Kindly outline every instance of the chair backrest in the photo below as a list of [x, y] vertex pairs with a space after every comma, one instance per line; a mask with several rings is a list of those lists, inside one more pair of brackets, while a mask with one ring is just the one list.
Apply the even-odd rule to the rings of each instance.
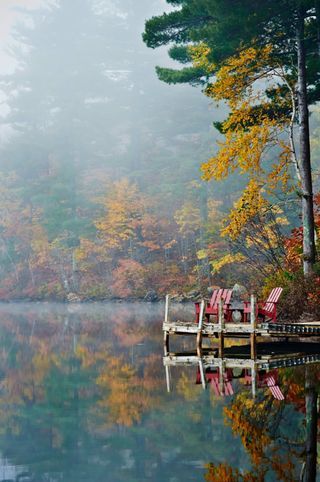
[[232, 293], [232, 289], [217, 289], [213, 291], [212, 296], [210, 300], [210, 307], [213, 308], [217, 308], [221, 298], [224, 302], [224, 304], [229, 304], [231, 299]]
[[283, 288], [279, 287], [277, 287], [272, 290], [267, 300], [263, 306], [263, 309], [267, 312], [272, 312], [274, 308], [274, 304], [277, 303], [280, 297], [283, 290]]
[[210, 307], [213, 307], [215, 305], [217, 296], [219, 294], [217, 293], [221, 291], [222, 290], [217, 289], [213, 290], [212, 295], [210, 301]]
[[279, 386], [276, 382], [273, 376], [269, 376], [266, 381], [267, 381], [267, 385], [269, 388], [274, 398], [278, 400], [284, 400], [285, 397], [284, 396]]

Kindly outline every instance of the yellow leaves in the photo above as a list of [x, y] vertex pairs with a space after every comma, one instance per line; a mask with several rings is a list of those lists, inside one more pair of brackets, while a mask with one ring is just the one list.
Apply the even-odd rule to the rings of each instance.
[[252, 218], [257, 214], [265, 209], [267, 209], [269, 205], [262, 195], [262, 187], [256, 179], [251, 179], [239, 200], [234, 205], [234, 207], [229, 216], [229, 223], [221, 232], [222, 236], [228, 236], [232, 239], [236, 239], [241, 234], [243, 226]]
[[282, 141], [278, 143], [282, 150], [279, 153], [277, 161], [272, 164], [272, 168], [267, 176], [267, 188], [270, 193], [274, 192], [277, 188], [281, 187], [282, 190], [287, 192], [291, 189], [289, 185], [290, 177], [288, 166], [290, 163], [292, 154], [290, 146]]
[[[262, 48], [248, 48], [227, 59], [224, 65], [216, 72], [215, 67], [209, 60], [210, 50], [205, 44], [190, 49], [194, 65], [204, 68], [210, 73], [215, 73], [215, 81], [206, 88], [205, 94], [216, 101], [226, 101], [230, 109], [230, 115], [221, 125], [225, 138], [223, 142], [218, 142], [219, 151], [201, 166], [204, 180], [223, 180], [236, 171], [249, 176], [249, 183], [229, 215], [228, 224], [222, 231], [222, 236], [228, 236], [234, 240], [241, 234], [243, 228], [249, 220], [266, 209], [268, 205], [265, 196], [281, 188], [287, 192], [290, 179], [289, 168], [292, 152], [289, 143], [283, 141], [283, 135], [290, 121], [286, 113], [291, 98], [284, 96], [282, 87], [289, 83], [273, 55], [272, 46], [268, 45]], [[265, 91], [266, 85], [273, 90], [273, 100], [269, 99]], [[216, 269], [229, 262], [227, 258], [217, 262]], [[275, 159], [270, 158], [274, 153]], [[278, 108], [275, 112], [275, 104]]]
[[201, 224], [200, 213], [200, 209], [194, 205], [191, 201], [183, 203], [183, 207], [175, 212], [174, 218], [179, 227], [179, 231], [184, 235], [192, 234], [199, 229]]
[[231, 108], [236, 106], [242, 98], [253, 94], [251, 89], [253, 84], [262, 77], [261, 71], [267, 73], [270, 69], [270, 64], [272, 64], [272, 56], [271, 58], [272, 48], [270, 45], [260, 49], [251, 48], [241, 51], [239, 54], [229, 58], [226, 63], [217, 73], [215, 83], [209, 86], [205, 93], [216, 100], [227, 100]]
[[210, 53], [210, 49], [206, 44], [202, 42], [202, 43], [192, 46], [188, 49], [192, 59], [193, 65], [198, 68], [202, 68], [208, 72], [208, 74], [212, 73], [215, 71], [216, 67], [213, 63], [209, 61], [208, 57]]
[[238, 253], [234, 254], [228, 254], [224, 256], [216, 261], [211, 261], [210, 264], [211, 264], [213, 273], [217, 273], [225, 266], [231, 264], [244, 262], [246, 258], [241, 253]]
[[198, 399], [199, 397], [199, 392], [198, 388], [195, 384], [190, 382], [190, 377], [187, 376], [186, 373], [182, 373], [182, 374], [178, 381], [177, 386], [177, 392], [185, 398], [183, 399], [190, 401], [194, 401]]
[[78, 344], [75, 351], [75, 354], [80, 361], [81, 361], [82, 367], [83, 369], [87, 369], [92, 367], [96, 364], [98, 360], [100, 361], [104, 361], [107, 359], [108, 355], [107, 351], [105, 352], [100, 352], [96, 353], [89, 350], [88, 347]]
[[206, 249], [202, 249], [198, 251], [197, 252], [197, 258], [200, 260], [206, 259], [208, 256], [208, 250]]
[[244, 447], [249, 453], [254, 464], [255, 465], [259, 465], [262, 461], [266, 446], [270, 444], [271, 439], [267, 433], [267, 428], [263, 422], [266, 413], [268, 402], [268, 398], [266, 398], [260, 402], [255, 401], [255, 403], [247, 398], [245, 393], [240, 393], [235, 399], [231, 407], [225, 407], [224, 412], [227, 419], [232, 428], [233, 433], [240, 436]]
[[218, 144], [220, 148], [217, 154], [201, 166], [203, 173], [203, 177], [206, 181], [212, 178], [216, 180], [221, 180], [226, 178], [238, 168], [242, 174], [248, 173], [252, 175], [257, 174], [263, 175], [264, 171], [262, 167], [262, 157], [271, 138], [273, 126], [273, 122], [267, 122], [263, 125], [255, 125], [246, 130], [227, 131], [225, 141]]
[[119, 248], [123, 242], [128, 240], [135, 235], [135, 230], [141, 219], [146, 203], [143, 197], [135, 184], [131, 184], [128, 179], [122, 179], [110, 185], [106, 195], [101, 202], [106, 210], [106, 214], [95, 222], [99, 235], [105, 242], [108, 248]]
[[107, 423], [121, 425], [129, 427], [140, 421], [143, 412], [153, 403], [149, 393], [144, 388], [144, 382], [138, 376], [135, 369], [130, 365], [125, 363], [123, 359], [119, 358], [110, 357], [101, 371], [100, 375], [96, 382], [105, 393], [99, 403], [100, 407], [107, 408]]

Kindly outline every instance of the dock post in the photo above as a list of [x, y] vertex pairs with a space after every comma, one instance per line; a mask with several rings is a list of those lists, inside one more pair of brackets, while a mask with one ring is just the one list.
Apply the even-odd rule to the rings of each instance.
[[164, 346], [164, 351], [165, 355], [168, 355], [169, 351], [169, 333], [168, 331], [164, 331], [164, 336], [163, 340]]
[[250, 310], [250, 319], [251, 327], [252, 331], [250, 335], [251, 359], [255, 359], [256, 357], [256, 299], [255, 295], [251, 295]]
[[[165, 300], [165, 315], [164, 322], [166, 323], [168, 322], [169, 312], [169, 308], [170, 296], [171, 295], [167, 294]], [[169, 350], [169, 332], [165, 330], [164, 333], [164, 342], [165, 354], [168, 354]]]
[[224, 327], [225, 329], [224, 322], [224, 321], [223, 300], [221, 298], [219, 301], [218, 311], [219, 331], [219, 357], [223, 359], [224, 345]]
[[171, 391], [171, 378], [170, 367], [166, 365], [165, 368], [166, 378], [167, 392], [170, 393]]
[[206, 383], [205, 374], [204, 370], [203, 361], [201, 357], [199, 357], [199, 368], [201, 380], [203, 390], [204, 389], [206, 389]]
[[202, 333], [203, 325], [204, 311], [204, 307], [205, 303], [204, 300], [202, 300], [200, 305], [200, 309], [199, 318], [197, 335], [196, 344], [198, 354], [201, 353], [202, 343]]
[[220, 360], [219, 363], [219, 391], [221, 396], [223, 396], [225, 393], [224, 385], [225, 373], [225, 365], [223, 360]]
[[168, 322], [169, 308], [170, 296], [171, 295], [167, 294], [165, 300], [165, 320], [164, 320], [166, 324]]
[[256, 368], [254, 360], [251, 369], [251, 376], [252, 394], [252, 398], [255, 399], [256, 395]]

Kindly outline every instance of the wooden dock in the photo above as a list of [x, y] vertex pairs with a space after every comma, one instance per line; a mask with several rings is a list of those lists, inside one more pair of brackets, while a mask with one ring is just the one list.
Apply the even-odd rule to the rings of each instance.
[[244, 335], [244, 337], [251, 334], [256, 334], [257, 336], [272, 337], [303, 337], [320, 336], [320, 322], [300, 323], [257, 323], [254, 327], [249, 323], [227, 323], [223, 326], [218, 323], [203, 323], [200, 329], [195, 322], [177, 320], [173, 321], [163, 322], [163, 331], [168, 334], [197, 335], [200, 331], [202, 336], [213, 337], [222, 333], [227, 336], [230, 335]]
[[307, 323], [296, 323], [262, 322], [256, 319], [255, 300], [252, 296], [251, 303], [252, 308], [249, 322], [240, 322], [236, 323], [226, 322], [223, 310], [223, 303], [221, 300], [219, 306], [218, 319], [214, 322], [208, 322], [204, 314], [205, 305], [203, 300], [201, 303], [199, 319], [198, 323], [194, 321], [187, 321], [179, 320], [171, 321], [169, 318], [169, 297], [167, 294], [165, 308], [165, 317], [163, 322], [164, 344], [166, 353], [169, 353], [169, 335], [194, 335], [196, 338], [196, 348], [199, 356], [201, 354], [203, 337], [214, 337], [218, 339], [220, 357], [223, 357], [224, 343], [225, 337], [246, 338], [250, 338], [251, 344], [251, 355], [253, 359], [255, 355], [256, 338], [260, 337], [276, 339], [283, 338], [287, 339], [294, 338], [311, 337], [320, 336], [320, 321]]
[[272, 369], [285, 368], [310, 364], [320, 362], [320, 349], [319, 353], [303, 354], [291, 354], [284, 356], [276, 356], [271, 354], [263, 357], [254, 359], [248, 358], [234, 358], [230, 357], [218, 358], [215, 354], [203, 355], [200, 358], [196, 353], [192, 354], [180, 354], [170, 353], [163, 356], [163, 366], [194, 366], [198, 365], [200, 360], [204, 368], [218, 368], [223, 365], [226, 368], [251, 368], [256, 367], [267, 370]]

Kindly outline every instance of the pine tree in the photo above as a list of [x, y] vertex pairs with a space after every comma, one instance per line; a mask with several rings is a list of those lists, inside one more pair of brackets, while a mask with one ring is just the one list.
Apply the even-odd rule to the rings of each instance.
[[[310, 150], [308, 106], [320, 98], [320, 88], [319, 73], [320, 69], [318, 40], [319, 24], [319, 9], [312, 0], [284, 0], [278, 1], [268, 0], [259, 6], [254, 0], [214, 0], [210, 2], [203, 0], [196, 2], [192, 0], [180, 0], [171, 2], [180, 9], [147, 21], [144, 39], [148, 46], [155, 47], [176, 41], [175, 51], [179, 46], [185, 49], [193, 43], [198, 44], [203, 42], [210, 48], [209, 60], [215, 68], [210, 72], [211, 76], [226, 62], [230, 56], [250, 47], [262, 48], [271, 45], [273, 49], [273, 54], [289, 75], [296, 79], [294, 94], [294, 107], [297, 111], [296, 121], [298, 121], [300, 134], [299, 145], [300, 156], [298, 164], [301, 181], [301, 190], [302, 212], [304, 235], [303, 253], [304, 257], [304, 271], [306, 276], [312, 274], [316, 256], [314, 230], [313, 197]], [[158, 68], [158, 74], [161, 79], [171, 83], [172, 75], [181, 82], [185, 81], [183, 72], [164, 71]], [[199, 75], [198, 79], [199, 83], [204, 78]]]

